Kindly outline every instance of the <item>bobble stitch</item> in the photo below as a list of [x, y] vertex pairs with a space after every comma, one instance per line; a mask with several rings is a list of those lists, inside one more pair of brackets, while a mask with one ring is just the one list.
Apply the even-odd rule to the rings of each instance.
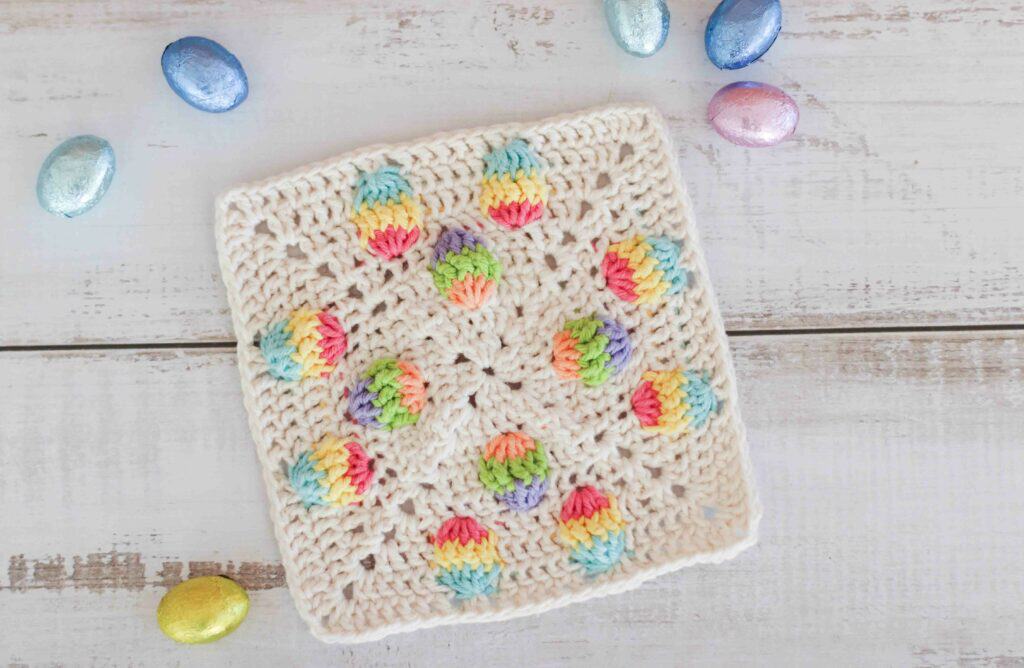
[[485, 446], [485, 450], [479, 461], [478, 469], [480, 482], [511, 510], [518, 512], [529, 510], [538, 505], [547, 492], [549, 467], [546, 454], [541, 443], [520, 432], [508, 432], [495, 437]]
[[620, 514], [615, 496], [607, 496], [592, 486], [588, 485], [576, 488], [568, 497], [562, 507], [559, 524], [559, 534], [562, 541], [570, 550], [569, 562], [581, 565], [587, 575], [595, 575], [609, 571], [621, 561], [626, 548], [625, 528], [626, 523]]
[[484, 156], [485, 167], [480, 196], [480, 208], [482, 213], [489, 216], [497, 223], [509, 229], [515, 230], [539, 219], [542, 215], [548, 199], [548, 190], [540, 160], [523, 139], [514, 139], [506, 145], [496, 149]]
[[381, 258], [388, 259], [399, 257], [418, 240], [422, 226], [422, 209], [417, 196], [406, 179], [402, 176], [398, 167], [386, 166], [372, 173], [361, 173], [355, 190], [352, 220], [357, 227], [361, 246]]
[[327, 435], [312, 450], [303, 452], [289, 470], [289, 479], [293, 488], [307, 509], [315, 505], [340, 507], [360, 503], [373, 480], [372, 462], [358, 442]]
[[473, 518], [456, 516], [445, 521], [434, 538], [434, 557], [431, 567], [436, 569], [436, 581], [454, 591], [456, 600], [465, 600], [480, 596], [490, 596], [496, 592], [504, 563], [497, 551], [497, 535], [483, 527]]
[[681, 248], [679, 243], [666, 237], [651, 237], [637, 236], [610, 245], [602, 261], [602, 270], [609, 289], [621, 299], [639, 304], [656, 303], [663, 297], [680, 293], [688, 284], [687, 272], [679, 265]]
[[443, 233], [435, 246], [431, 273], [438, 291], [456, 306], [469, 310], [476, 309], [483, 305], [493, 292], [500, 279], [502, 271], [501, 265], [478, 237], [464, 229], [450, 229]]
[[338, 359], [346, 352], [348, 344], [346, 332], [336, 317], [325, 311], [314, 311], [303, 308], [292, 312], [288, 321], [274, 323], [260, 341], [260, 350], [267, 364], [270, 375], [279, 380], [292, 381], [319, 376], [326, 378], [334, 371]]
[[671, 434], [681, 431], [688, 433], [700, 428], [718, 408], [718, 400], [711, 387], [708, 376], [689, 371], [670, 370], [666, 371], [647, 371], [641, 377], [641, 381], [632, 398], [633, 410], [645, 430], [662, 434]]
[[425, 404], [425, 384], [420, 370], [413, 363], [392, 359], [382, 359], [374, 362], [358, 382], [350, 395], [349, 410], [352, 417], [361, 425], [390, 430], [416, 423]]
[[631, 357], [632, 348], [628, 333], [624, 327], [609, 317], [596, 316], [570, 321], [554, 336], [552, 363], [557, 375], [564, 379], [581, 379], [585, 385], [592, 387], [601, 385], [624, 368]]

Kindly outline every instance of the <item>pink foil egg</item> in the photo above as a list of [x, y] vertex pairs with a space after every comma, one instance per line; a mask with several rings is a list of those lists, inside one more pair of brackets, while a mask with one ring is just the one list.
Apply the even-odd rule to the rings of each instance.
[[748, 147], [766, 147], [776, 145], [791, 136], [795, 131], [799, 117], [799, 110], [793, 99], [780, 89], [763, 83], [745, 81], [730, 84], [719, 90], [709, 102], [707, 115], [709, 122], [722, 137], [735, 144]]

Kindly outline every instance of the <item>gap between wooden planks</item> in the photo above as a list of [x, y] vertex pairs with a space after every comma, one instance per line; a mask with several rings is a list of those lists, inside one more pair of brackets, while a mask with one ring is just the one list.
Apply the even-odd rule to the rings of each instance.
[[[1020, 596], [1024, 574], [1013, 566], [1024, 549], [1024, 501], [1018, 493], [1024, 474], [1024, 332], [994, 331], [739, 337], [733, 339], [740, 393], [765, 513], [760, 544], [727, 565], [691, 569], [656, 580], [634, 593], [471, 632], [461, 627], [401, 636], [382, 643], [343, 650], [354, 660], [407, 662], [434, 656], [434, 647], [449, 646], [459, 664], [497, 646], [511, 652], [494, 660], [508, 666], [518, 646], [539, 663], [630, 660], [637, 649], [649, 662], [737, 662], [755, 656], [768, 663], [814, 659], [908, 664], [974, 659], [1024, 661]], [[123, 657], [158, 658], [170, 649], [151, 626], [152, 607], [173, 578], [223, 570], [255, 583], [253, 617], [215, 656], [286, 662], [298, 647], [310, 657], [333, 656], [307, 636], [282, 587], [260, 478], [244, 416], [231, 350], [145, 350], [26, 351], [2, 353], [0, 443], [0, 470], [10, 472], [0, 490], [5, 539], [0, 542], [0, 617], [12, 661]], [[578, 643], [565, 637], [567, 628], [583, 628]], [[68, 632], [56, 635], [39, 632], [56, 624]]]

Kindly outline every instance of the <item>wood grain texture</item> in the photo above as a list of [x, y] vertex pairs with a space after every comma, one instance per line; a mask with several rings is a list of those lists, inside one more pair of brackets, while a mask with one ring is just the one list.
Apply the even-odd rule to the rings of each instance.
[[[1024, 446], [1024, 333], [989, 334], [776, 336], [734, 338], [740, 392], [765, 510], [760, 545], [722, 566], [693, 568], [655, 580], [632, 593], [506, 623], [419, 632], [355, 647], [325, 647], [308, 635], [282, 586], [254, 450], [245, 423], [231, 350], [0, 353], [1, 448], [3, 535], [0, 547], [0, 661], [22, 663], [312, 665], [347, 661], [364, 665], [478, 665], [482, 655], [494, 666], [739, 664], [794, 665], [1016, 665], [1024, 661], [1021, 554], [1024, 549]], [[159, 634], [152, 616], [166, 585], [188, 575], [226, 571], [243, 580], [252, 591], [252, 612], [237, 633], [207, 648], [177, 648]]]
[[[441, 2], [239, 2], [142, 3], [138, 2], [7, 2], [0, 4], [0, 201], [4, 202], [0, 256], [0, 345], [230, 340], [229, 318], [215, 258], [211, 228], [213, 197], [226, 187], [370, 143], [408, 140], [440, 130], [532, 118], [613, 101], [643, 101], [657, 104], [669, 120], [693, 198], [717, 291], [729, 329], [1004, 323], [1024, 321], [1024, 228], [1019, 221], [1024, 202], [1024, 135], [1019, 130], [1024, 104], [1024, 8], [1015, 1], [938, 0], [923, 7], [895, 0], [872, 4], [838, 0], [787, 4], [784, 33], [764, 60], [740, 72], [718, 72], [703, 55], [701, 32], [713, 2], [672, 2], [672, 34], [663, 51], [649, 60], [632, 59], [613, 45], [595, 0]], [[104, 203], [73, 223], [48, 217], [33, 200], [36, 168], [56, 142], [82, 131], [102, 134], [116, 147], [120, 171]], [[192, 32], [220, 39], [243, 60], [253, 84], [247, 103], [225, 116], [203, 114], [186, 106], [168, 90], [157, 63], [164, 44]], [[773, 150], [745, 150], [723, 143], [703, 121], [706, 102], [718, 87], [742, 77], [780, 85], [797, 99], [803, 115], [796, 139]]]

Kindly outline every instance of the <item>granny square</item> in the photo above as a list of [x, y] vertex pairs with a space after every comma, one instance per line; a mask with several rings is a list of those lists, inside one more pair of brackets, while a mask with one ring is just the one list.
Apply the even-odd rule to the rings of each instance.
[[730, 558], [754, 542], [761, 510], [755, 495], [729, 352], [697, 238], [691, 209], [660, 115], [647, 107], [618, 106], [540, 121], [445, 134], [417, 142], [364, 149], [224, 194], [217, 203], [217, 244], [237, 338], [244, 400], [270, 500], [271, 513], [292, 597], [314, 634], [325, 641], [354, 642], [441, 624], [509, 619], [624, 590], [679, 567]]

